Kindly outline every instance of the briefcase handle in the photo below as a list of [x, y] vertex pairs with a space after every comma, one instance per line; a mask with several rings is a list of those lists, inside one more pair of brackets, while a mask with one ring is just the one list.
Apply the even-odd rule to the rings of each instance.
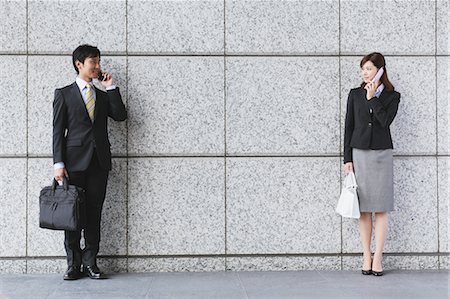
[[[64, 176], [63, 181], [63, 189], [66, 191], [68, 191], [69, 187], [69, 183], [67, 178], [68, 177]], [[56, 188], [59, 184], [57, 180], [54, 177], [52, 185], [52, 191], [55, 192]]]

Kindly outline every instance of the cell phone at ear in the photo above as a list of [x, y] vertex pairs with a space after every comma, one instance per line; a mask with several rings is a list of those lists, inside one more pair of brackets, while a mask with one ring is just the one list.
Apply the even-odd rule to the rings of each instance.
[[103, 72], [100, 70], [98, 74], [98, 79], [99, 81], [103, 81], [104, 79]]
[[372, 82], [376, 82], [379, 81], [382, 76], [384, 72], [384, 68], [382, 67], [381, 67], [376, 74], [372, 81]]

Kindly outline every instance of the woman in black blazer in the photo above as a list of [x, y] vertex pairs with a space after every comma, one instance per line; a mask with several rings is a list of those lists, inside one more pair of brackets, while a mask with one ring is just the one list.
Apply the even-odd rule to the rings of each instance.
[[[394, 90], [393, 86], [388, 79], [384, 56], [379, 53], [372, 53], [363, 57], [360, 64], [363, 81], [360, 87], [351, 90], [348, 97], [345, 125], [344, 146], [344, 167], [345, 173], [354, 171], [358, 187], [357, 191], [360, 205], [361, 216], [359, 222], [361, 239], [363, 247], [363, 260], [362, 274], [367, 275], [372, 274], [378, 276], [383, 275], [382, 266], [382, 255], [388, 229], [388, 212], [393, 211], [393, 144], [389, 127], [396, 116], [400, 99], [400, 94]], [[375, 213], [375, 235], [376, 249], [372, 260], [371, 251], [372, 221], [372, 213]]]

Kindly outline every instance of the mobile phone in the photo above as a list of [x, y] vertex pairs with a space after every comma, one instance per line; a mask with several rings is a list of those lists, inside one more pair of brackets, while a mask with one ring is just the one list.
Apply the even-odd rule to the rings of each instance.
[[372, 81], [372, 82], [376, 82], [379, 81], [382, 76], [384, 72], [384, 68], [382, 67], [381, 67], [376, 74]]
[[98, 76], [98, 80], [101, 81], [105, 80], [104, 79], [103, 73], [102, 70], [99, 70]]

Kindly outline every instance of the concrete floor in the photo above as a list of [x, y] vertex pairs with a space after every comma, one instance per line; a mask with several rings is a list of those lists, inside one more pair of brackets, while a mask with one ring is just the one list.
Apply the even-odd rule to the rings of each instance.
[[42, 274], [36, 275], [26, 274], [0, 275], [0, 299], [11, 298], [56, 298], [60, 299], [67, 298], [209, 298], [343, 298], [347, 299], [356, 298], [360, 299], [377, 298], [424, 298], [428, 299], [449, 298], [449, 271], [433, 271], [387, 271], [383, 277], [365, 276], [355, 271], [306, 271], [284, 272], [224, 272], [202, 273], [131, 273], [111, 274], [107, 280], [93, 280], [86, 278], [74, 281], [62, 281], [62, 274]]

